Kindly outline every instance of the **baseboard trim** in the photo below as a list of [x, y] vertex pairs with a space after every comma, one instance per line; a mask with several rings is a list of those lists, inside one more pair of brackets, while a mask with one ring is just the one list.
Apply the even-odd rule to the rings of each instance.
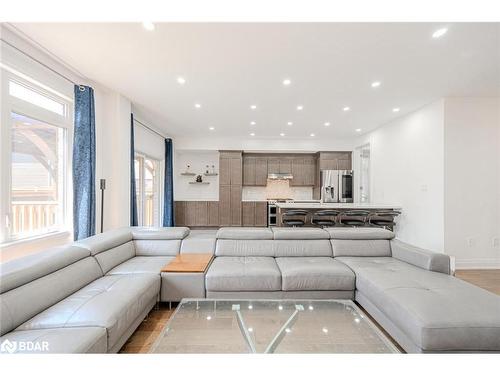
[[482, 258], [478, 259], [455, 259], [455, 265], [457, 270], [466, 269], [500, 269], [500, 259], [490, 258]]

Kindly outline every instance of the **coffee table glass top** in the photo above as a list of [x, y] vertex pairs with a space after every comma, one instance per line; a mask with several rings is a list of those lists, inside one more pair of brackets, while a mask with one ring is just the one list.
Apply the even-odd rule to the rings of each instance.
[[183, 299], [151, 349], [151, 353], [398, 353], [399, 351], [355, 304], [348, 300], [221, 300], [199, 299]]

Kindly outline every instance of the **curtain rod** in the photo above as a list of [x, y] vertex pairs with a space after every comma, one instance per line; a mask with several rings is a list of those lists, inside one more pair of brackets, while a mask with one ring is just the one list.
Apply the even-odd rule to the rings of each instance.
[[30, 55], [24, 51], [9, 42], [2, 38], [0, 38], [0, 40], [14, 49], [31, 59], [57, 75], [75, 85], [80, 86], [82, 85], [80, 84], [79, 84], [75, 82], [71, 79], [52, 68], [41, 61]]
[[163, 138], [169, 138], [165, 136], [152, 128], [138, 120], [134, 117], [134, 122], [136, 122], [142, 126], [143, 127], [159, 136]]

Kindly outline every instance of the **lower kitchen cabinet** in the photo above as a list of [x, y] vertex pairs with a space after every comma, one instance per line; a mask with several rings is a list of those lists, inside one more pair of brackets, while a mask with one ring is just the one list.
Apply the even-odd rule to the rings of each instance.
[[178, 226], [201, 227], [214, 226], [218, 226], [219, 218], [218, 207], [220, 202], [204, 201], [175, 201], [175, 225]]
[[242, 202], [242, 226], [267, 226], [267, 202], [245, 201], [247, 202]]

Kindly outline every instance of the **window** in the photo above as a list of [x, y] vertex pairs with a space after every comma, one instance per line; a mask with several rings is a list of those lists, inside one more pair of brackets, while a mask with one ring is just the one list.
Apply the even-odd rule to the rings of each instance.
[[9, 236], [14, 240], [59, 230], [65, 222], [65, 201], [64, 197], [65, 189], [65, 129], [12, 112], [11, 117], [11, 183], [10, 206], [11, 219]]
[[[70, 153], [73, 119], [72, 84], [62, 80], [52, 72], [33, 69], [34, 76], [19, 72], [16, 63], [24, 68], [32, 66], [2, 45], [3, 59], [1, 65], [1, 107], [0, 148], [1, 178], [2, 184], [0, 188], [0, 244], [8, 244], [52, 233], [71, 231], [71, 208], [68, 188], [70, 187]], [[31, 63], [38, 68], [36, 61]], [[59, 91], [62, 86], [64, 92]]]
[[160, 161], [138, 153], [136, 153], [134, 162], [135, 170], [138, 219], [138, 225], [143, 226], [160, 226], [161, 208], [160, 169]]

